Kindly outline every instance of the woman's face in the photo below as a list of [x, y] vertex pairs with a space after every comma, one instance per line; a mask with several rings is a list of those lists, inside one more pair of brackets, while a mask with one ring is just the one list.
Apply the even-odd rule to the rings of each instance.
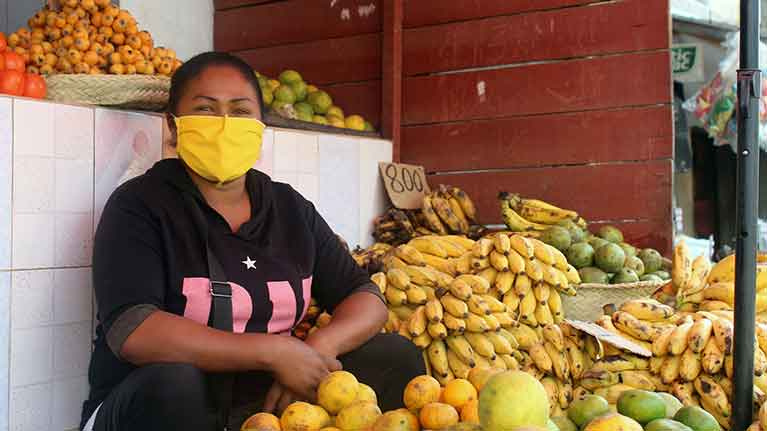
[[177, 116], [195, 115], [243, 117], [247, 118], [262, 119], [257, 93], [251, 84], [237, 69], [227, 66], [211, 66], [204, 69], [202, 73], [188, 83], [179, 101]]

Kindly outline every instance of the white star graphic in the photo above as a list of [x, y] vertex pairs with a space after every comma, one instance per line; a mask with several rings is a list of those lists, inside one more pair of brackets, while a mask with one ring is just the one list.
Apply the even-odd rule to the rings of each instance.
[[246, 259], [247, 260], [242, 261], [242, 263], [247, 267], [245, 268], [249, 270], [252, 269], [256, 269], [256, 261], [251, 259], [248, 255]]

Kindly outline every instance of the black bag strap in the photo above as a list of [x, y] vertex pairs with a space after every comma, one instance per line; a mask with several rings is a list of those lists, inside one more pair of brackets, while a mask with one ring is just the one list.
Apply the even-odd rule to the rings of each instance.
[[[193, 196], [187, 193], [184, 196], [192, 211], [195, 222], [205, 242], [207, 263], [210, 282], [210, 292], [212, 299], [212, 306], [208, 326], [222, 331], [233, 332], [232, 297], [232, 289], [225, 274], [223, 267], [210, 246], [208, 224], [200, 206]], [[217, 373], [210, 376], [210, 382], [219, 412], [219, 425], [217, 429], [228, 430], [229, 422], [229, 415], [232, 404], [233, 375], [229, 373]]]

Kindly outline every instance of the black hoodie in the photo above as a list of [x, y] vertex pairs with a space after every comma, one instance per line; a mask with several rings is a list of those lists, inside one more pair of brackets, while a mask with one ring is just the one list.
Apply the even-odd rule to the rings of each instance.
[[379, 295], [366, 273], [357, 266], [340, 241], [311, 203], [288, 185], [274, 182], [266, 175], [254, 170], [248, 171], [246, 184], [252, 207], [251, 219], [235, 233], [218, 213], [208, 206], [179, 159], [167, 159], [159, 162], [145, 174], [126, 183], [113, 193], [105, 208], [96, 234], [93, 261], [93, 281], [97, 300], [99, 324], [89, 371], [91, 394], [82, 414], [86, 420], [98, 405], [135, 367], [118, 357], [120, 344], [112, 341], [115, 337], [123, 341], [142, 320], [124, 318], [133, 309], [163, 310], [207, 325], [211, 302], [204, 240], [193, 220], [192, 209], [183, 194], [192, 195], [201, 207], [209, 227], [210, 246], [220, 261], [233, 290], [234, 332], [287, 333], [299, 323], [312, 297], [323, 307], [330, 311], [353, 291], [364, 290]]

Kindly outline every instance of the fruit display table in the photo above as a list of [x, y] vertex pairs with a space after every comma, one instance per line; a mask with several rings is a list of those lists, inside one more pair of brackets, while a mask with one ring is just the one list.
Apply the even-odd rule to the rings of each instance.
[[[171, 148], [164, 144], [163, 119], [160, 115], [69, 105], [0, 96], [0, 353], [0, 385], [0, 431], [33, 429], [70, 430], [78, 427], [81, 404], [88, 391], [87, 372], [94, 321], [90, 266], [94, 230], [107, 198], [119, 184], [143, 172], [163, 157], [175, 157]], [[263, 157], [257, 167], [277, 180], [289, 183], [317, 206], [334, 229], [353, 247], [371, 237], [373, 215], [382, 212], [385, 199], [383, 189], [378, 184], [377, 162], [391, 160], [391, 143], [381, 140], [269, 128], [265, 136]]]

